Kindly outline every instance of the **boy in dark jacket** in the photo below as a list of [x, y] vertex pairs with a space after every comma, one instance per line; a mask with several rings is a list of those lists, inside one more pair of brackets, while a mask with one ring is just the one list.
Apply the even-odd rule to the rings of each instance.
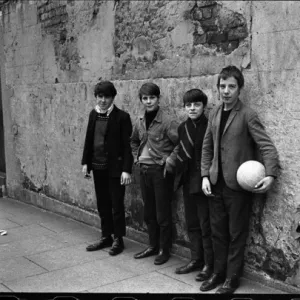
[[131, 183], [131, 174], [133, 159], [130, 143], [130, 138], [132, 131], [132, 126], [129, 114], [121, 110], [113, 104], [117, 92], [113, 84], [108, 81], [102, 81], [95, 86], [94, 93], [97, 103], [96, 107], [90, 112], [82, 160], [82, 171], [86, 177], [92, 169], [97, 201], [97, 206], [101, 222], [102, 236], [99, 241], [87, 247], [86, 251], [93, 251], [112, 246], [109, 252], [110, 255], [116, 255], [122, 252], [124, 248], [123, 237], [126, 233], [124, 202], [125, 186]]
[[201, 188], [201, 153], [203, 140], [207, 126], [207, 119], [203, 113], [204, 109], [207, 104], [207, 97], [200, 89], [193, 89], [186, 92], [183, 99], [185, 109], [188, 115], [188, 119], [179, 125], [178, 132], [179, 140], [176, 164], [177, 176], [176, 174], [175, 188], [179, 188], [182, 184], [185, 212], [185, 218], [189, 237], [191, 245], [191, 260], [188, 264], [176, 269], [175, 273], [180, 274], [185, 274], [198, 269], [202, 269], [196, 277], [196, 281], [203, 281], [210, 277], [213, 270], [213, 254], [209, 216], [209, 198], [204, 195]]

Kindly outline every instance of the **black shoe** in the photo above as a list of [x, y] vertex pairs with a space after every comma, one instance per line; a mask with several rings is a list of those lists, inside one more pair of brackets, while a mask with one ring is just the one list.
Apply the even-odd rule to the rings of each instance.
[[93, 251], [100, 250], [104, 248], [110, 247], [111, 246], [113, 241], [111, 236], [107, 237], [102, 237], [99, 242], [97, 242], [86, 247], [86, 250], [89, 251]]
[[226, 280], [223, 285], [223, 286], [219, 288], [216, 292], [216, 294], [233, 294], [235, 290], [239, 287], [239, 279], [237, 278], [232, 278], [230, 279], [226, 279]]
[[134, 258], [137, 259], [145, 258], [150, 256], [157, 255], [159, 252], [158, 248], [149, 246], [149, 247], [143, 250], [143, 251], [138, 253], [134, 255]]
[[121, 237], [117, 237], [116, 239], [115, 237], [111, 248], [109, 251], [109, 254], [112, 256], [114, 256], [121, 253], [121, 251], [122, 253], [124, 249], [124, 245], [123, 238]]
[[154, 261], [155, 266], [156, 265], [160, 265], [165, 263], [169, 260], [170, 256], [170, 254], [168, 250], [160, 250], [159, 254], [156, 257]]
[[200, 288], [201, 291], [208, 291], [214, 289], [220, 284], [224, 282], [225, 278], [226, 277], [220, 274], [213, 273], [211, 277], [207, 280], [203, 282]]
[[203, 265], [203, 263], [199, 260], [191, 260], [188, 264], [178, 268], [175, 271], [176, 274], [186, 274], [198, 269], [200, 269]]
[[195, 279], [197, 281], [204, 281], [209, 279], [213, 272], [213, 267], [208, 265], [205, 265], [202, 270], [198, 273]]

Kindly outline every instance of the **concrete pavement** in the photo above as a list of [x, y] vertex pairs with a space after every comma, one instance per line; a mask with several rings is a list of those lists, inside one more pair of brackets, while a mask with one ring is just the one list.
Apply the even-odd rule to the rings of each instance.
[[[159, 266], [153, 264], [154, 257], [138, 260], [133, 259], [133, 254], [143, 249], [144, 245], [125, 238], [125, 252], [115, 257], [111, 257], [106, 249], [94, 252], [86, 252], [85, 248], [90, 243], [97, 240], [100, 235], [100, 231], [84, 224], [23, 203], [9, 198], [0, 198], [0, 229], [6, 229], [8, 234], [0, 237], [0, 292], [4, 293], [17, 292], [42, 292], [101, 293], [157, 293], [200, 294], [200, 284], [193, 279], [197, 272], [185, 275], [176, 275], [174, 271], [176, 267], [185, 264], [187, 260], [173, 255], [167, 263]], [[241, 285], [235, 293], [240, 294], [284, 294], [284, 292], [263, 285], [242, 277]]]

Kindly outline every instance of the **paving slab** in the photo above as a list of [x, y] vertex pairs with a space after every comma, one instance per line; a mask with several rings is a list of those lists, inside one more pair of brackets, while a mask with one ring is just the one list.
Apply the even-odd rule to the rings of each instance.
[[43, 268], [42, 268], [36, 264], [27, 259], [23, 257], [16, 257], [18, 258], [13, 258], [5, 260], [0, 261], [0, 282], [11, 280], [19, 279], [22, 278], [39, 274], [45, 273], [47, 271]]
[[93, 289], [88, 290], [88, 292], [95, 293], [198, 293], [200, 289], [196, 289], [195, 287], [179, 281], [159, 273], [156, 272], [146, 273], [146, 274], [127, 279], [120, 281], [116, 284], [110, 284], [106, 285]]
[[71, 246], [55, 250], [45, 252], [37, 254], [27, 256], [28, 259], [42, 267], [50, 271], [59, 270], [86, 263], [87, 262], [108, 258], [108, 253], [104, 251], [86, 252], [86, 244], [82, 244], [77, 246]]
[[13, 228], [19, 227], [20, 225], [16, 223], [11, 221], [7, 218], [3, 217], [5, 218], [0, 218], [0, 229], [4, 229], [5, 230]]
[[0, 284], [0, 293], [6, 293], [13, 292], [11, 290], [4, 286], [5, 285]]
[[103, 285], [115, 282], [116, 283], [124, 279], [136, 276], [136, 275], [125, 268], [116, 264], [112, 265], [110, 261], [102, 260], [99, 260], [61, 270], [54, 271], [43, 274], [12, 281], [4, 281], [3, 283], [10, 289], [15, 292], [78, 292], [91, 289]]
[[1, 244], [5, 244], [9, 243], [13, 241], [18, 241], [30, 238], [33, 238], [37, 236], [49, 236], [54, 235], [54, 232], [37, 224], [30, 224], [32, 225], [25, 226], [21, 226], [10, 229], [8, 234], [4, 236], [1, 236], [0, 243]]
[[8, 258], [24, 256], [33, 254], [57, 249], [62, 248], [67, 246], [67, 244], [56, 239], [52, 237], [43, 236], [41, 237], [28, 238], [23, 240], [19, 240], [12, 242], [0, 245], [0, 260], [8, 259]]
[[101, 235], [100, 231], [92, 228], [93, 227], [85, 226], [83, 224], [82, 228], [77, 229], [73, 230], [65, 231], [55, 234], [55, 238], [62, 242], [64, 242], [68, 244], [69, 245], [76, 245], [84, 243], [86, 243], [86, 244], [95, 242], [99, 239]]
[[59, 233], [66, 231], [77, 230], [82, 230], [82, 228], [86, 227], [90, 229], [90, 227], [79, 222], [68, 219], [61, 217], [59, 218], [55, 218], [55, 222], [53, 221], [53, 217], [47, 222], [43, 222], [39, 223], [39, 225], [48, 229], [54, 232]]

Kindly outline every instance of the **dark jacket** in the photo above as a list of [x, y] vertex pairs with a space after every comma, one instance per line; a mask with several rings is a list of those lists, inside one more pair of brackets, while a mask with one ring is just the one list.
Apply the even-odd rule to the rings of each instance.
[[213, 185], [216, 184], [218, 178], [219, 154], [219, 147], [221, 152], [223, 173], [225, 182], [228, 187], [234, 190], [242, 190], [237, 181], [236, 176], [237, 170], [242, 163], [249, 160], [257, 160], [257, 150], [258, 148], [266, 170], [266, 176], [272, 176], [276, 177], [278, 168], [278, 156], [277, 151], [273, 143], [267, 134], [264, 127], [255, 111], [244, 104], [239, 100], [232, 109], [223, 132], [221, 140], [221, 145], [219, 145], [219, 138], [220, 124], [222, 105], [218, 106], [211, 112], [205, 137], [203, 143], [202, 154], [201, 171], [203, 177], [208, 177]]
[[[176, 173], [175, 183], [174, 185], [176, 191], [182, 184], [189, 182], [189, 193], [192, 194], [203, 193], [202, 190], [201, 165], [202, 147], [203, 141], [207, 127], [208, 121], [204, 113], [201, 117], [200, 121], [197, 126], [197, 134], [195, 139], [195, 143], [194, 152], [192, 158], [185, 162], [183, 166], [179, 168], [177, 166]], [[181, 147], [180, 142], [184, 134], [185, 130], [185, 125], [188, 120], [186, 120], [179, 125], [178, 130], [179, 143], [176, 147], [178, 148]], [[178, 162], [176, 165], [178, 166]], [[175, 151], [178, 152], [179, 150]]]
[[[133, 159], [130, 143], [130, 137], [132, 133], [132, 123], [129, 114], [119, 109], [115, 105], [109, 116], [104, 145], [108, 158], [108, 165], [109, 175], [112, 177], [120, 177], [121, 173], [124, 172], [131, 173], [132, 169]], [[87, 164], [88, 170], [88, 174], [91, 170], [93, 153], [94, 133], [97, 113], [94, 108], [90, 113], [89, 118], [86, 135], [81, 165]]]

